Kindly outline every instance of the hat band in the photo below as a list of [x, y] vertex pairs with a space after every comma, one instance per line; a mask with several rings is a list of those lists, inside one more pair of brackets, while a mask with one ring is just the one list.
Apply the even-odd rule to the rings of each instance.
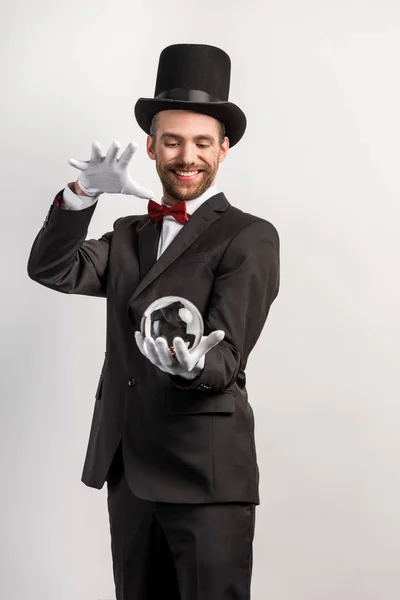
[[173, 89], [164, 91], [155, 96], [155, 99], [167, 99], [184, 101], [209, 103], [222, 102], [219, 98], [213, 96], [201, 90], [197, 90], [180, 88], [175, 88]]

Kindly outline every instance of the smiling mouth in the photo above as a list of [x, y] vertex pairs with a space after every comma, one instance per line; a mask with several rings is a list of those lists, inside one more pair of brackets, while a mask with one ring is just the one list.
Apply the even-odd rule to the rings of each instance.
[[189, 171], [179, 170], [173, 170], [171, 171], [178, 180], [183, 181], [192, 181], [198, 178], [203, 171], [201, 170], [193, 170]]

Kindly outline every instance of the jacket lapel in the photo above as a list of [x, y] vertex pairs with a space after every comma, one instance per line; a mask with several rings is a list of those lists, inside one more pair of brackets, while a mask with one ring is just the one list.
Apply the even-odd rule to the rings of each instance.
[[141, 227], [138, 232], [138, 250], [140, 274], [140, 280], [143, 280], [150, 270], [156, 261], [157, 257], [158, 246], [162, 225], [162, 220], [155, 224], [148, 220]]
[[150, 256], [143, 256], [143, 254], [150, 253], [154, 247], [154, 226], [150, 221], [145, 223], [139, 233], [139, 258], [141, 274], [143, 269], [144, 275], [140, 283], [129, 300], [129, 305], [158, 277], [200, 236], [219, 218], [218, 212], [226, 210], [229, 204], [223, 193], [218, 193], [200, 206], [190, 218], [163, 253], [157, 261], [156, 259], [157, 247], [151, 263]]

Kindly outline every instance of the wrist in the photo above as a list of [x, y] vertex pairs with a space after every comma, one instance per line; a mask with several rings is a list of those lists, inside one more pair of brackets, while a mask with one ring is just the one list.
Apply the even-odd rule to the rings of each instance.
[[205, 358], [206, 357], [202, 356], [198, 363], [193, 367], [191, 371], [188, 372], [183, 374], [182, 372], [181, 376], [185, 379], [190, 380], [196, 379], [203, 371], [205, 363]]
[[201, 374], [202, 370], [196, 370], [196, 368], [194, 368], [191, 370], [193, 371], [180, 373], [180, 375], [179, 376], [187, 380], [191, 380], [195, 379]]
[[83, 189], [78, 180], [76, 180], [76, 181], [70, 184], [69, 185], [70, 189], [72, 190], [74, 194], [82, 197], [93, 198], [98, 198], [101, 192], [97, 191], [93, 193], [89, 193]]
[[77, 195], [82, 196], [89, 197], [89, 195], [83, 191], [78, 182], [78, 181], [72, 182], [74, 183], [69, 184], [69, 186], [73, 192]]

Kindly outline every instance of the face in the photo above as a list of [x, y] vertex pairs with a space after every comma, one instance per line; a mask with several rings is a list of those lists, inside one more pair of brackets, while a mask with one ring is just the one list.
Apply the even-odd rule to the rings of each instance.
[[163, 198], [165, 203], [172, 205], [181, 200], [190, 200], [196, 198], [206, 191], [214, 182], [220, 162], [224, 160], [229, 148], [229, 139], [225, 137], [222, 146], [220, 142], [219, 124], [217, 120], [210, 116], [183, 110], [168, 110], [159, 112], [155, 144], [149, 135], [147, 142], [147, 151], [150, 158], [156, 161], [156, 168], [163, 187]]

